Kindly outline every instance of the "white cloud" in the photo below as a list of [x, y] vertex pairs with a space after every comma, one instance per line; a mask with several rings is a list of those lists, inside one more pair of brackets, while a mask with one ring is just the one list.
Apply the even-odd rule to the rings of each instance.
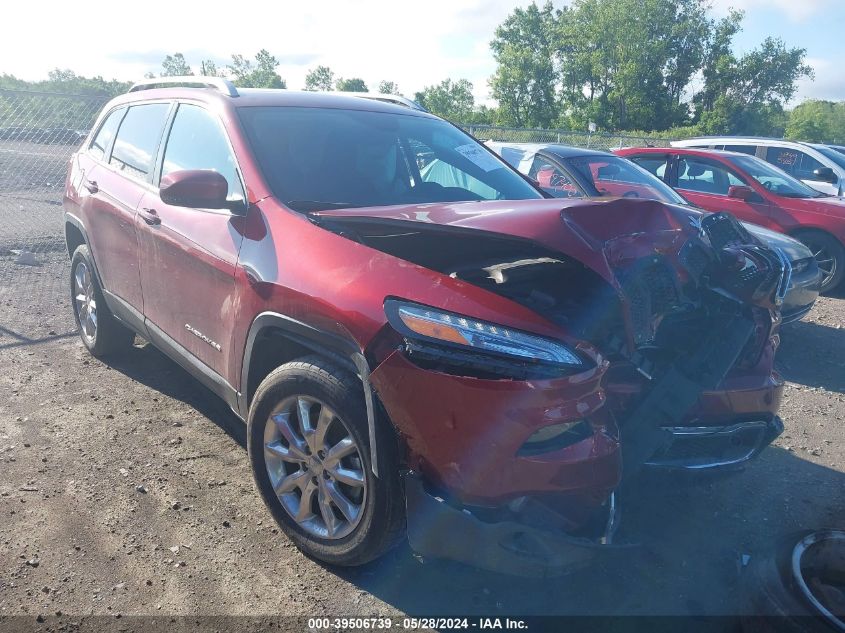
[[341, 77], [362, 77], [373, 90], [381, 79], [395, 80], [406, 95], [448, 77], [471, 80], [478, 100], [488, 100], [487, 80], [496, 67], [487, 46], [497, 25], [519, 4], [526, 5], [529, 0], [429, 0], [425, 3], [393, 0], [324, 0], [318, 3], [266, 3], [258, 0], [187, 2], [148, 0], [133, 13], [128, 5], [117, 6], [112, 0], [88, 0], [82, 13], [74, 3], [13, 3], [4, 8], [4, 23], [21, 26], [0, 38], [0, 59], [4, 60], [2, 71], [28, 79], [43, 78], [54, 67], [69, 68], [83, 75], [100, 75], [128, 80], [141, 77], [146, 72], [159, 70], [161, 59], [168, 53], [183, 52], [189, 63], [196, 67], [203, 57], [226, 62], [234, 52], [250, 57], [264, 47], [281, 61], [279, 71], [291, 88], [302, 88], [307, 70], [321, 63], [329, 66]]
[[821, 99], [835, 101], [845, 101], [845, 76], [840, 71], [840, 65], [830, 60], [821, 58], [807, 58], [807, 64], [814, 68], [816, 79], [812, 80], [806, 78], [799, 81], [797, 93], [791, 104], [795, 105], [806, 99]]
[[718, 14], [723, 15], [731, 8], [739, 9], [748, 12], [754, 9], [766, 9], [780, 11], [789, 19], [803, 21], [821, 12], [828, 7], [833, 6], [833, 2], [838, 2], [842, 0], [713, 0], [713, 8]]
[[[132, 80], [159, 69], [164, 55], [181, 51], [197, 71], [201, 59], [211, 59], [224, 66], [235, 52], [251, 57], [264, 47], [280, 60], [279, 72], [291, 88], [302, 88], [307, 71], [319, 64], [329, 65], [340, 77], [362, 77], [373, 91], [381, 79], [394, 80], [406, 96], [448, 77], [472, 81], [477, 102], [490, 103], [488, 80], [496, 67], [488, 46], [496, 28], [516, 6], [526, 6], [530, 0], [339, 0], [307, 3], [215, 0], [198, 1], [146, 0], [137, 12], [129, 12], [129, 5], [116, 6], [113, 0], [87, 0], [84, 11], [66, 0], [55, 0], [46, 3], [16, 2], [4, 6], [4, 25], [16, 25], [0, 37], [0, 70], [27, 79], [43, 79], [53, 67], [69, 68], [80, 74]], [[730, 5], [750, 10], [780, 10], [787, 19], [802, 20], [821, 12], [842, 0], [714, 0], [714, 8], [723, 15]], [[817, 70], [816, 82], [802, 81], [799, 97], [845, 98], [845, 80], [840, 81], [836, 66], [824, 60], [811, 60]], [[556, 0], [557, 7], [570, 0]]]

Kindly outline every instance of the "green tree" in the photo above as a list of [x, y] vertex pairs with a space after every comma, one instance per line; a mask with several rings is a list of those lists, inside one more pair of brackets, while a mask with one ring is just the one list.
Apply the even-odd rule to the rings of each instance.
[[338, 91], [351, 92], [368, 92], [368, 88], [363, 79], [357, 78], [352, 78], [348, 79], [338, 78], [336, 82], [336, 87]]
[[474, 109], [460, 122], [462, 123], [476, 125], [495, 125], [498, 121], [498, 110], [482, 104]]
[[307, 91], [329, 91], [333, 90], [335, 73], [329, 67], [320, 65], [314, 69], [309, 71], [306, 76], [304, 89]]
[[760, 46], [739, 58], [729, 53], [720, 56], [710, 77], [710, 86], [705, 82], [704, 92], [707, 98], [698, 100], [702, 105], [698, 123], [704, 134], [740, 134], [779, 135], [784, 132], [787, 122], [784, 106], [795, 94], [798, 80], [803, 77], [813, 77], [813, 69], [805, 64], [806, 50], [801, 48], [788, 48], [781, 39], [766, 38]]
[[580, 127], [593, 120], [604, 129], [664, 129], [687, 121], [689, 107], [683, 100], [685, 89], [701, 66], [705, 52], [704, 43], [713, 25], [706, 16], [708, 5], [707, 0], [575, 0], [569, 8], [558, 12], [555, 49], [560, 75], [562, 104], [566, 115]]
[[490, 45], [498, 67], [490, 82], [493, 97], [499, 102], [499, 114], [505, 124], [517, 126], [548, 127], [557, 116], [555, 89], [557, 78], [553, 56], [553, 40], [556, 26], [555, 15], [551, 2], [547, 2], [541, 10], [534, 2], [525, 9], [518, 8], [496, 29], [494, 38]]
[[378, 92], [382, 94], [391, 94], [398, 95], [400, 94], [398, 85], [396, 82], [385, 80], [381, 80], [378, 85]]
[[785, 133], [786, 138], [808, 142], [839, 144], [845, 142], [845, 102], [835, 102], [820, 100], [808, 100], [798, 105], [789, 113]]
[[220, 77], [224, 76], [222, 69], [219, 69], [214, 61], [210, 60], [202, 60], [200, 64], [200, 74], [204, 76]]
[[735, 35], [741, 31], [741, 25], [744, 15], [741, 11], [731, 10], [727, 16], [718, 21], [713, 23], [705, 43], [705, 53], [701, 70], [704, 83], [703, 88], [693, 97], [693, 102], [697, 110], [701, 113], [715, 110], [717, 99], [729, 90], [732, 79], [732, 69], [737, 63], [732, 51], [732, 42]]
[[162, 63], [163, 72], [161, 74], [162, 77], [175, 76], [185, 76], [194, 75], [190, 67], [187, 63], [182, 53], [177, 52], [172, 55], [167, 55]]
[[468, 121], [472, 114], [474, 106], [473, 84], [464, 78], [453, 82], [449, 77], [436, 85], [424, 87], [423, 91], [415, 93], [415, 101], [434, 114], [455, 122], [462, 123]]
[[286, 88], [286, 83], [275, 70], [279, 64], [278, 60], [265, 49], [261, 49], [256, 56], [254, 64], [242, 55], [232, 54], [232, 63], [228, 67], [234, 82], [238, 87], [257, 88], [275, 88], [279, 89]]

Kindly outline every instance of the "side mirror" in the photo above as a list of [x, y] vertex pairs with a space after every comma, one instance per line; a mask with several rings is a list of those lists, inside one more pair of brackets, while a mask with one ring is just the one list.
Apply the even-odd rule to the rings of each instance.
[[833, 170], [829, 167], [822, 167], [817, 169], [813, 172], [816, 179], [820, 181], [829, 183], [834, 184], [838, 182], [838, 178]]
[[160, 196], [163, 202], [175, 206], [208, 209], [228, 209], [236, 212], [246, 207], [242, 201], [233, 201], [227, 200], [229, 186], [224, 176], [213, 170], [181, 170], [172, 172], [161, 179], [160, 188]]
[[731, 198], [747, 201], [751, 200], [755, 195], [755, 191], [751, 187], [743, 185], [739, 186], [731, 185], [728, 190], [728, 197]]

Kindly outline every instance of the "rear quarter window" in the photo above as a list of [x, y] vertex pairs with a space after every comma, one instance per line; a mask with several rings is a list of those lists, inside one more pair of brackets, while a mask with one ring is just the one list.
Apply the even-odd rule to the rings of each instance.
[[725, 145], [723, 150], [734, 152], [742, 153], [753, 156], [756, 155], [757, 147], [754, 145]]

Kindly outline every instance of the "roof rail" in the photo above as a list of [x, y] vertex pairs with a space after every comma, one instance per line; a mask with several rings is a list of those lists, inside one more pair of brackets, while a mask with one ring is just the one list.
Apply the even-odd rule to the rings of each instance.
[[411, 109], [424, 112], [429, 112], [415, 101], [399, 95], [379, 93], [338, 91], [331, 91], [326, 94], [356, 97], [386, 102], [407, 107]]
[[189, 87], [192, 85], [198, 85], [217, 89], [218, 91], [231, 97], [238, 97], [239, 93], [233, 83], [225, 78], [212, 76], [172, 76], [170, 77], [164, 77], [150, 78], [134, 83], [130, 88], [128, 92], [133, 92], [151, 89], [162, 86], [167, 87]]

